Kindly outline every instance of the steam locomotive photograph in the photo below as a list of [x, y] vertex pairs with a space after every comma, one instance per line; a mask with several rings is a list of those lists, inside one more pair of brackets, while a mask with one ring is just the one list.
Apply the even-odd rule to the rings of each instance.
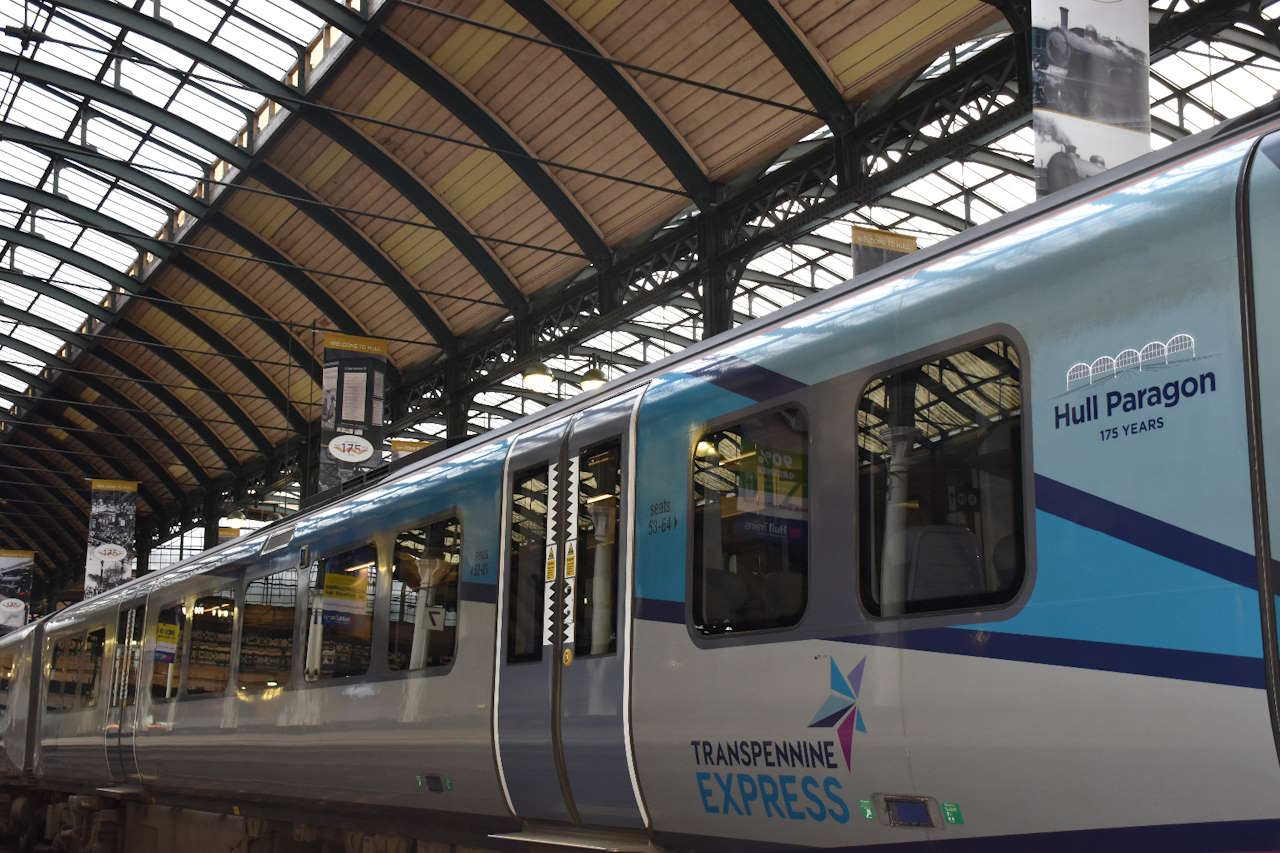
[[[1070, 0], [1059, 5], [1057, 20], [1032, 20], [1032, 69], [1035, 103], [1047, 109], [1115, 126], [1144, 131], [1148, 130], [1148, 76], [1145, 43], [1147, 36], [1142, 27], [1130, 32], [1122, 15], [1108, 15], [1109, 7], [1116, 5], [1090, 0]], [[1073, 19], [1086, 19], [1093, 22], [1085, 26], [1071, 26]], [[1110, 32], [1100, 31], [1099, 25], [1112, 28]]]

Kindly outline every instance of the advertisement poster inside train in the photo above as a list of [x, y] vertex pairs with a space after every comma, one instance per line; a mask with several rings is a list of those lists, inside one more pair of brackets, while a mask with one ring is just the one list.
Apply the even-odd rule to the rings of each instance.
[[35, 555], [34, 551], [22, 551], [0, 550], [0, 636], [26, 624], [34, 567]]
[[1042, 196], [1064, 188], [1147, 152], [1150, 148], [1149, 65], [1149, 12], [1146, 0], [1033, 0], [1031, 44], [1037, 193]]
[[134, 576], [136, 565], [135, 534], [137, 491], [137, 481], [107, 480], [93, 480], [83, 596], [87, 599], [120, 585]]
[[329, 489], [382, 465], [382, 435], [387, 344], [385, 340], [344, 335], [325, 335], [321, 411], [321, 434], [319, 468], [319, 490]]

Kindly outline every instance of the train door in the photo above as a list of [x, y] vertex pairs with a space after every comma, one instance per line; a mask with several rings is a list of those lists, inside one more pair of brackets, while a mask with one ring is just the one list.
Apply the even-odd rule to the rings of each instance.
[[500, 578], [495, 696], [495, 743], [500, 773], [512, 810], [523, 819], [576, 822], [578, 817], [562, 757], [559, 717], [560, 658], [564, 613], [557, 605], [563, 598], [564, 454], [568, 423], [567, 418], [519, 437], [509, 452], [504, 480], [503, 558]]
[[112, 660], [110, 689], [106, 725], [106, 751], [108, 765], [113, 781], [136, 781], [139, 777], [133, 746], [134, 733], [136, 726], [138, 678], [139, 673], [144, 615], [144, 603], [140, 601], [130, 605], [121, 605], [117, 625], [115, 651]]
[[500, 592], [496, 742], [504, 781], [514, 811], [520, 818], [633, 828], [644, 827], [632, 769], [627, 731], [628, 638], [631, 592], [628, 530], [631, 436], [638, 391], [519, 439], [508, 460], [503, 587]]
[[581, 414], [573, 423], [567, 442], [566, 513], [563, 572], [567, 604], [560, 657], [560, 721], [563, 761], [582, 823], [636, 828], [645, 826], [630, 757], [628, 690], [630, 653], [628, 647], [629, 605], [631, 601], [630, 535], [631, 430], [641, 389]]

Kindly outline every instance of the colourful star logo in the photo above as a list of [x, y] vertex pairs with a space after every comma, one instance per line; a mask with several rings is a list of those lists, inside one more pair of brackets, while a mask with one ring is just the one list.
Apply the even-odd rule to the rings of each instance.
[[851, 752], [853, 731], [866, 732], [866, 728], [858, 706], [858, 696], [866, 660], [865, 655], [847, 676], [841, 672], [834, 658], [830, 658], [830, 686], [831, 694], [810, 723], [809, 727], [836, 727], [847, 768], [851, 770]]

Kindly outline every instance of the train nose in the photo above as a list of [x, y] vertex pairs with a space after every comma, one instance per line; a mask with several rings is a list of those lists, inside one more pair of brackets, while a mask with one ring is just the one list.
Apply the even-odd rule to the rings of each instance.
[[1070, 56], [1070, 49], [1066, 34], [1063, 30], [1055, 29], [1048, 34], [1045, 45], [1045, 53], [1051, 64], [1059, 66], [1066, 66]]

